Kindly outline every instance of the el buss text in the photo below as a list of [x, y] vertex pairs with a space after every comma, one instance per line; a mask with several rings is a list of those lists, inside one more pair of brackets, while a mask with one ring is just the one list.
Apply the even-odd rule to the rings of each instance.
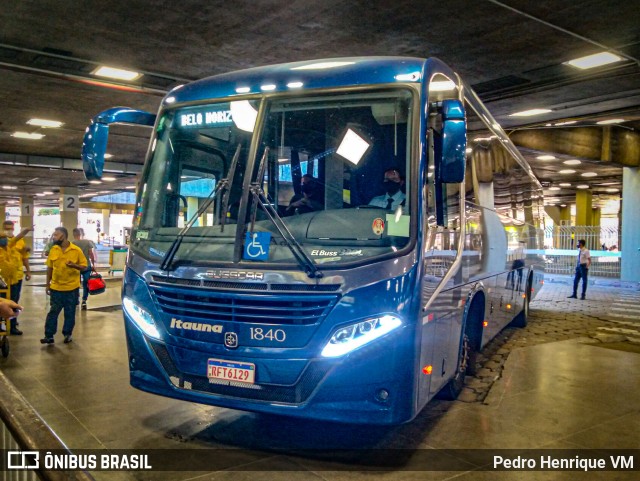
[[556, 457], [549, 455], [542, 455], [537, 458], [533, 457], [529, 458], [518, 456], [511, 458], [496, 455], [493, 458], [493, 468], [503, 470], [580, 470], [584, 471], [609, 470], [634, 470], [634, 455], [626, 456], [620, 455], [597, 458], [591, 458], [581, 457], [577, 455], [573, 457]]

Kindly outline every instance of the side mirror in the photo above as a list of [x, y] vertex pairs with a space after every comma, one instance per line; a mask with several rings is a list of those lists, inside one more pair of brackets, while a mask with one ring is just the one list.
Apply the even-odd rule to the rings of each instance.
[[157, 115], [124, 107], [115, 107], [102, 112], [94, 117], [85, 132], [82, 151], [83, 168], [85, 176], [88, 180], [98, 180], [102, 177], [104, 166], [104, 157], [107, 147], [109, 131], [109, 125], [113, 123], [122, 123], [145, 126], [153, 126]]
[[444, 183], [459, 183], [464, 181], [466, 153], [466, 124], [464, 108], [461, 101], [450, 99], [442, 101], [442, 119], [443, 123], [442, 134], [442, 140], [439, 176], [440, 181]]

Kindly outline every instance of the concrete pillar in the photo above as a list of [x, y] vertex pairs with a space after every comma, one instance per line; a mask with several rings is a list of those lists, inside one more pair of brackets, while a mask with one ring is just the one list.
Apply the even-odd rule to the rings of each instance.
[[[34, 202], [32, 197], [26, 197], [22, 196], [24, 197], [20, 197], [20, 224], [21, 228], [30, 227], [34, 226]], [[27, 234], [23, 239], [26, 247], [33, 251], [33, 247], [34, 235], [33, 231]]]
[[592, 213], [592, 221], [591, 225], [595, 227], [600, 227], [601, 223], [601, 209], [599, 208], [593, 208]]
[[61, 225], [67, 229], [69, 233], [69, 238], [72, 239], [72, 230], [77, 227], [78, 223], [79, 200], [78, 193], [78, 189], [74, 187], [65, 187], [61, 189], [60, 196], [60, 213]]
[[640, 203], [640, 168], [623, 167], [622, 209], [622, 213], [621, 272], [621, 280], [626, 281], [640, 281], [640, 229], [637, 228], [640, 224], [640, 209], [637, 208]]
[[576, 192], [576, 217], [575, 226], [590, 226], [592, 222], [592, 195], [590, 191], [584, 190], [580, 190]]
[[[103, 234], [104, 232], [104, 238], [106, 239], [110, 237], [110, 213], [111, 213], [110, 209], [102, 209], [102, 218], [101, 229]], [[100, 241], [103, 238], [101, 234], [100, 233], [99, 237]]]

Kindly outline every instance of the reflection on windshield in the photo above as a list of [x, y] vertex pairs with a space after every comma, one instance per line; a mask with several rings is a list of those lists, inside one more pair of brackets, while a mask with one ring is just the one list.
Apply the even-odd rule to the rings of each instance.
[[[308, 257], [315, 265], [359, 261], [399, 251], [410, 243], [411, 187], [410, 171], [412, 96], [409, 90], [397, 90], [295, 98], [268, 102], [262, 132], [253, 132], [258, 109], [257, 101], [213, 104], [179, 109], [165, 113], [158, 125], [153, 155], [145, 169], [142, 195], [138, 208], [134, 247], [152, 256], [164, 256], [188, 219], [195, 218], [176, 253], [177, 262], [237, 262], [250, 259], [241, 253], [247, 247], [234, 244], [246, 242], [245, 232], [255, 252], [261, 252], [259, 261], [289, 264], [300, 258], [290, 246], [300, 244], [301, 258]], [[236, 146], [240, 149], [235, 174], [226, 193], [207, 203], [207, 198], [221, 180], [227, 178]], [[263, 190], [265, 203], [260, 204], [242, 188], [247, 175]], [[247, 158], [253, 133], [259, 136], [256, 161]], [[273, 211], [294, 238], [290, 238], [269, 217], [267, 210]], [[270, 239], [256, 251], [257, 238]], [[259, 160], [264, 157], [263, 172], [259, 173]]]

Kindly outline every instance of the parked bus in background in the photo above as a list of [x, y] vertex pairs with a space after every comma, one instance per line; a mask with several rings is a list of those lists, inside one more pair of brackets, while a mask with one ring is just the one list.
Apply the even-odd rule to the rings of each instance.
[[[159, 395], [229, 408], [343, 422], [389, 424], [410, 421], [436, 394], [453, 399], [460, 393], [466, 373], [475, 367], [475, 354], [507, 324], [526, 325], [529, 303], [543, 283], [542, 240], [542, 190], [527, 163], [472, 90], [451, 69], [437, 59], [376, 57], [331, 59], [276, 65], [219, 75], [178, 87], [165, 96], [157, 115], [118, 107], [97, 115], [87, 130], [82, 154], [87, 179], [101, 178], [110, 123], [127, 123], [153, 126], [146, 162], [140, 180], [122, 296], [132, 386]], [[369, 205], [372, 199], [386, 192], [385, 171], [401, 181], [402, 202], [389, 208]], [[286, 210], [293, 198], [305, 196], [301, 179], [305, 174], [320, 191], [319, 202], [305, 212]]]

